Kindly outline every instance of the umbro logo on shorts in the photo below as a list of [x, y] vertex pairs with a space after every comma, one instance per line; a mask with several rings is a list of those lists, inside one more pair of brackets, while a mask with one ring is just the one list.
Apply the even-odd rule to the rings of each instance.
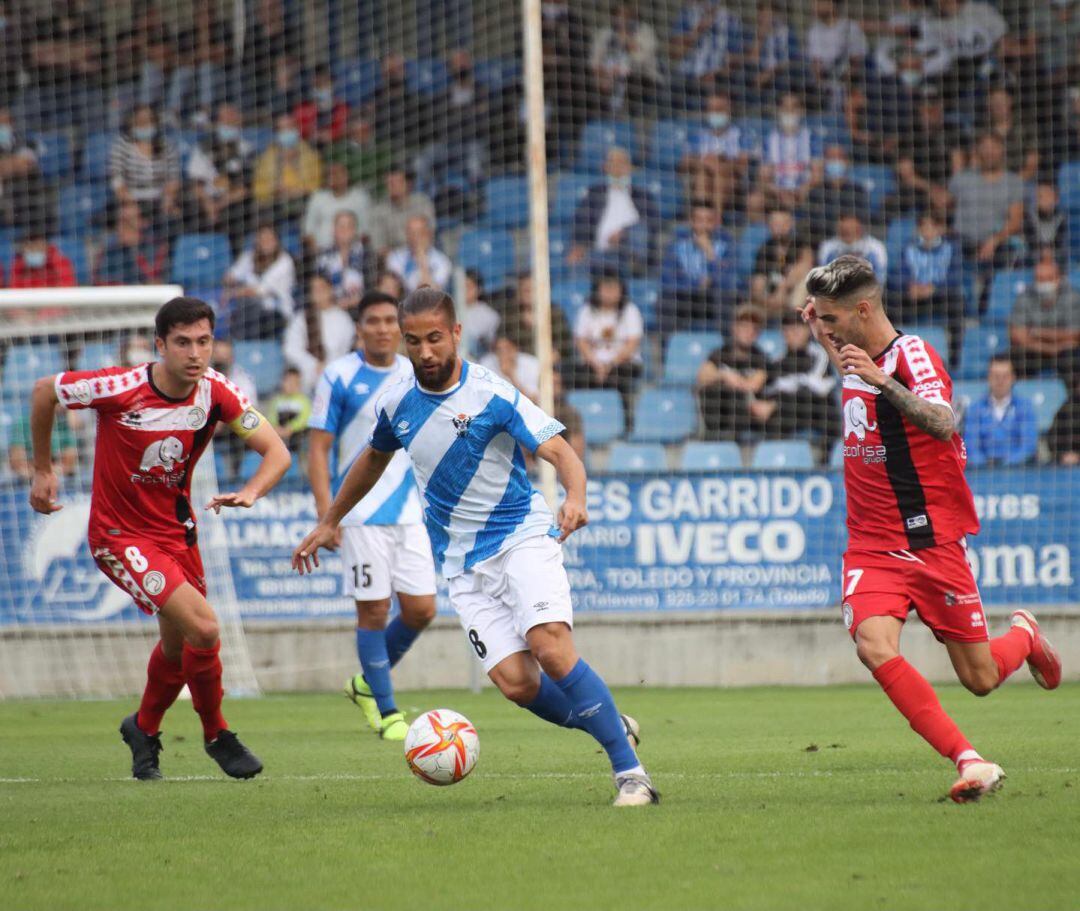
[[532, 610], [535, 612], [540, 612], [548, 609], [550, 603], [546, 601], [541, 601], [534, 604]]

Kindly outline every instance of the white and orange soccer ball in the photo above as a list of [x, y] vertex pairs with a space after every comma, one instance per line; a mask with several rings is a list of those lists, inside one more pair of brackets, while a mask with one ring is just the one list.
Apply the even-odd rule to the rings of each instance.
[[479, 754], [479, 737], [472, 723], [462, 715], [449, 709], [436, 709], [420, 715], [411, 723], [404, 741], [405, 759], [412, 773], [429, 784], [443, 786], [454, 784], [466, 777], [476, 764]]

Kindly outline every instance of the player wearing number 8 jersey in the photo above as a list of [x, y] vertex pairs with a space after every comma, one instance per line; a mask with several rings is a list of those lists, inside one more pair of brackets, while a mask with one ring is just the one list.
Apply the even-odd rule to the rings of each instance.
[[914, 730], [957, 766], [959, 777], [949, 793], [958, 802], [973, 800], [999, 787], [1005, 773], [977, 753], [942, 708], [929, 683], [898, 652], [902, 625], [912, 608], [944, 644], [960, 681], [976, 695], [988, 695], [1026, 660], [1036, 679], [1046, 690], [1057, 687], [1062, 673], [1059, 659], [1029, 611], [1014, 611], [1010, 631], [991, 640], [977, 587], [966, 558], [966, 537], [979, 529], [972, 495], [964, 476], [966, 454], [951, 405], [952, 382], [939, 355], [924, 339], [896, 331], [882, 307], [881, 288], [868, 261], [845, 255], [810, 272], [806, 283], [809, 296], [803, 315], [843, 378], [843, 447], [849, 542], [843, 561], [843, 617], [861, 659]]
[[278, 436], [241, 391], [220, 374], [208, 368], [213, 344], [214, 313], [206, 303], [193, 298], [176, 298], [162, 306], [156, 317], [156, 344], [160, 360], [130, 368], [114, 367], [90, 371], [71, 371], [38, 380], [33, 391], [31, 421], [35, 466], [30, 505], [44, 515], [57, 511], [57, 480], [51, 469], [50, 438], [57, 403], [68, 409], [90, 408], [97, 412], [97, 434], [88, 537], [92, 555], [103, 573], [131, 595], [140, 610], [157, 617], [161, 637], [150, 657], [147, 684], [138, 711], [124, 720], [120, 732], [132, 752], [132, 774], [139, 779], [159, 779], [160, 721], [186, 683], [202, 723], [207, 753], [232, 777], [249, 778], [261, 771], [261, 763], [228, 728], [221, 711], [222, 693], [217, 619], [208, 602], [190, 490], [193, 470], [219, 423], [226, 424], [264, 458], [257, 472], [238, 492], [216, 495], [206, 508], [249, 506], [273, 487], [289, 467], [291, 457]]
[[[403, 714], [395, 704], [390, 672], [435, 615], [435, 574], [430, 545], [408, 456], [398, 451], [372, 491], [340, 522], [345, 590], [353, 596], [357, 611], [356, 649], [363, 672], [347, 680], [344, 692], [362, 709], [371, 728], [384, 740], [403, 741], [408, 728]], [[408, 359], [397, 354], [401, 340], [396, 299], [380, 292], [368, 291], [361, 300], [357, 320], [357, 340], [361, 348], [329, 364], [319, 380], [310, 421], [309, 474], [319, 517], [324, 516], [350, 467], [367, 444], [375, 423], [375, 400], [385, 388], [414, 374]], [[392, 591], [398, 598], [400, 614], [387, 623]]]
[[[399, 320], [415, 376], [388, 387], [377, 400], [370, 444], [353, 463], [326, 515], [294, 552], [293, 563], [300, 573], [310, 571], [319, 548], [333, 545], [340, 520], [373, 488], [399, 449], [408, 452], [425, 506], [424, 516], [436, 562], [448, 582], [452, 604], [485, 671], [506, 697], [553, 724], [588, 731], [608, 753], [618, 791], [616, 806], [648, 805], [658, 798], [636, 754], [637, 724], [619, 713], [607, 685], [576, 653], [571, 630], [573, 618], [569, 584], [558, 543], [586, 523], [584, 466], [560, 435], [563, 426], [486, 368], [460, 360], [457, 351], [461, 331], [450, 296], [424, 286], [402, 301]], [[567, 493], [556, 526], [551, 513], [526, 476], [524, 449], [552, 463]]]

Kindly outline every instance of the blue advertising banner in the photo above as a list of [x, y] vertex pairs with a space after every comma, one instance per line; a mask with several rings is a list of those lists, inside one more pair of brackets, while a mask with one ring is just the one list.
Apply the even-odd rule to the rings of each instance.
[[[838, 603], [840, 557], [846, 540], [842, 478], [835, 472], [735, 472], [657, 477], [605, 476], [589, 481], [590, 525], [575, 534], [564, 547], [578, 611], [650, 611], [737, 608], [771, 610], [828, 608]], [[970, 541], [970, 559], [987, 605], [1080, 604], [1080, 588], [1072, 566], [1080, 551], [1080, 473], [1074, 468], [976, 470], [968, 474], [982, 522], [982, 533]], [[22, 485], [0, 487], [0, 625], [43, 623], [89, 624], [136, 618], [130, 599], [97, 571], [85, 543], [88, 498], [64, 498], [65, 510], [47, 519], [31, 512]], [[315, 522], [313, 499], [306, 491], [275, 491], [249, 510], [225, 510], [215, 533], [204, 524], [201, 546], [208, 569], [227, 552], [241, 611], [246, 618], [349, 616], [353, 609], [342, 593], [341, 558], [331, 553], [313, 576], [299, 577], [290, 570], [290, 551]]]

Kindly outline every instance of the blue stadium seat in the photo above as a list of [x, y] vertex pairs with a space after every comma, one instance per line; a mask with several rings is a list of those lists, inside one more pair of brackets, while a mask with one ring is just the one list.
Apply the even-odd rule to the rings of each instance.
[[243, 128], [242, 133], [243, 138], [250, 144], [255, 155], [258, 155], [265, 151], [272, 143], [274, 139], [274, 131], [272, 127], [268, 126], [251, 126]]
[[605, 445], [622, 436], [625, 422], [622, 399], [619, 393], [614, 390], [591, 390], [571, 390], [566, 396], [568, 404], [578, 412], [582, 419], [583, 431], [589, 445]]
[[75, 274], [77, 283], [81, 285], [87, 285], [91, 283], [91, 273], [89, 260], [85, 243], [82, 237], [61, 236], [53, 239], [52, 243], [71, 261]]
[[776, 470], [809, 469], [814, 467], [813, 453], [807, 440], [773, 440], [759, 443], [755, 449], [750, 467], [755, 469]]
[[891, 221], [887, 228], [885, 240], [888, 262], [887, 284], [893, 288], [899, 288], [903, 272], [903, 252], [908, 243], [916, 236], [916, 218], [906, 217], [899, 217]]
[[757, 345], [766, 355], [769, 360], [777, 360], [783, 356], [786, 352], [786, 344], [784, 340], [782, 331], [777, 329], [766, 329], [760, 335], [757, 341]]
[[219, 285], [232, 260], [230, 244], [227, 236], [220, 234], [186, 234], [179, 237], [173, 252], [172, 281], [185, 286], [212, 286]]
[[1073, 161], [1062, 164], [1058, 173], [1058, 188], [1060, 196], [1060, 201], [1062, 208], [1070, 210], [1080, 209], [1080, 161]]
[[669, 221], [679, 218], [682, 213], [684, 200], [683, 182], [675, 172], [653, 169], [635, 171], [633, 179], [635, 185], [642, 187], [652, 194], [655, 200], [657, 213], [662, 220]]
[[108, 192], [106, 184], [102, 182], [80, 183], [64, 187], [60, 190], [58, 201], [60, 234], [68, 236], [85, 236], [95, 232], [95, 222], [106, 209]]
[[682, 453], [682, 471], [709, 471], [742, 469], [742, 460], [740, 450], [735, 442], [710, 442], [692, 441], [685, 444]]
[[575, 160], [575, 170], [580, 173], [589, 174], [600, 174], [608, 151], [611, 147], [621, 147], [627, 150], [635, 164], [640, 164], [636, 131], [634, 124], [626, 121], [605, 121], [591, 121], [582, 128]]
[[871, 212], [875, 213], [879, 211], [886, 197], [895, 192], [896, 182], [893, 170], [886, 165], [853, 165], [850, 172], [850, 179], [862, 185], [868, 193]]
[[461, 233], [456, 261], [461, 268], [477, 270], [480, 274], [486, 291], [495, 291], [504, 288], [514, 273], [515, 261], [514, 238], [509, 232], [483, 229], [470, 229]]
[[114, 132], [100, 132], [87, 135], [83, 148], [80, 176], [84, 181], [105, 181], [108, 176], [108, 161], [110, 148], [118, 135]]
[[73, 174], [73, 159], [70, 139], [65, 131], [33, 134], [31, 142], [37, 152], [39, 169], [43, 179], [50, 181], [57, 181], [70, 178]]
[[736, 250], [736, 264], [740, 287], [747, 287], [754, 268], [759, 250], [769, 237], [769, 231], [767, 225], [761, 224], [750, 224], [745, 227], [738, 240]]
[[991, 326], [975, 326], [965, 330], [960, 353], [960, 363], [953, 373], [956, 378], [962, 380], [973, 380], [985, 378], [990, 360], [995, 354], [1008, 350], [1008, 336], [1004, 329]]
[[935, 350], [948, 366], [948, 334], [946, 328], [939, 326], [922, 324], [901, 327], [905, 333], [918, 336]]
[[833, 469], [842, 469], [844, 462], [843, 450], [844, 444], [844, 440], [837, 440], [831, 449], [829, 461], [829, 467]]
[[722, 336], [716, 332], [676, 332], [669, 337], [665, 354], [663, 380], [665, 384], [676, 386], [692, 386], [696, 379], [699, 367], [711, 352], [722, 345]]
[[246, 370], [255, 381], [258, 395], [262, 398], [272, 395], [278, 388], [285, 365], [280, 343], [273, 341], [238, 341], [234, 343], [235, 363]]
[[1033, 403], [1037, 415], [1039, 432], [1043, 433], [1048, 430], [1056, 414], [1067, 398], [1067, 390], [1063, 381], [1058, 377], [1038, 379], [1029, 379], [1018, 381], [1013, 389], [1016, 395], [1027, 398]]
[[478, 85], [493, 93], [500, 93], [507, 87], [512, 85], [521, 75], [521, 67], [519, 62], [512, 58], [477, 59], [474, 64], [474, 77]]
[[450, 80], [448, 69], [444, 61], [434, 58], [428, 59], [411, 59], [406, 61], [406, 82], [408, 87], [417, 94], [432, 96], [440, 94], [448, 88]]
[[656, 327], [657, 304], [659, 299], [660, 291], [658, 282], [647, 278], [639, 278], [630, 280], [627, 290], [629, 298], [641, 311], [646, 328], [651, 329]]
[[737, 118], [737, 123], [743, 134], [743, 143], [745, 148], [761, 148], [770, 131], [775, 125], [775, 121], [767, 118], [747, 117]]
[[504, 176], [489, 179], [486, 186], [484, 223], [487, 227], [511, 230], [523, 228], [528, 224], [529, 215], [527, 178], [523, 176]]
[[119, 345], [114, 342], [91, 342], [83, 345], [75, 361], [75, 370], [93, 370], [115, 365], [119, 363]]
[[696, 433], [697, 425], [697, 403], [693, 395], [686, 389], [647, 389], [641, 392], [634, 407], [634, 427], [629, 439], [634, 442], [679, 443]]
[[0, 268], [4, 270], [5, 279], [10, 276], [11, 266], [13, 260], [16, 252], [16, 245], [14, 232], [7, 230], [0, 230]]
[[992, 282], [984, 322], [1002, 326], [1007, 324], [1017, 295], [1031, 285], [1034, 280], [1032, 269], [995, 272]]
[[953, 389], [952, 404], [955, 412], [961, 421], [972, 402], [986, 395], [987, 391], [985, 380], [964, 380], [953, 383]]
[[551, 293], [552, 302], [560, 307], [572, 327], [579, 311], [586, 304], [590, 291], [590, 283], [588, 279], [573, 279], [553, 285]]
[[556, 179], [554, 195], [552, 199], [550, 216], [551, 224], [571, 226], [578, 206], [585, 198], [590, 187], [596, 182], [596, 178], [590, 175], [563, 172], [559, 174]]
[[41, 343], [21, 343], [10, 346], [4, 361], [3, 378], [4, 393], [16, 397], [29, 393], [35, 381], [40, 377], [61, 372], [64, 368], [62, 353], [57, 346]]
[[362, 107], [373, 99], [381, 86], [381, 66], [379, 61], [374, 59], [342, 60], [332, 66], [332, 72], [336, 93], [340, 95], [350, 107], [357, 108]]
[[841, 115], [835, 114], [818, 114], [806, 116], [806, 123], [812, 134], [820, 140], [822, 147], [826, 148], [830, 145], [840, 145], [850, 151], [852, 143], [849, 128]]
[[702, 124], [696, 121], [681, 119], [658, 120], [651, 128], [645, 165], [650, 168], [671, 173], [676, 171], [696, 133], [702, 128]]
[[573, 269], [565, 260], [572, 246], [569, 227], [552, 224], [549, 231], [549, 264], [551, 281], [556, 284], [566, 281], [570, 276]]
[[666, 472], [667, 468], [665, 452], [663, 446], [658, 443], [632, 443], [619, 441], [612, 444], [607, 467], [608, 473], [657, 473]]

